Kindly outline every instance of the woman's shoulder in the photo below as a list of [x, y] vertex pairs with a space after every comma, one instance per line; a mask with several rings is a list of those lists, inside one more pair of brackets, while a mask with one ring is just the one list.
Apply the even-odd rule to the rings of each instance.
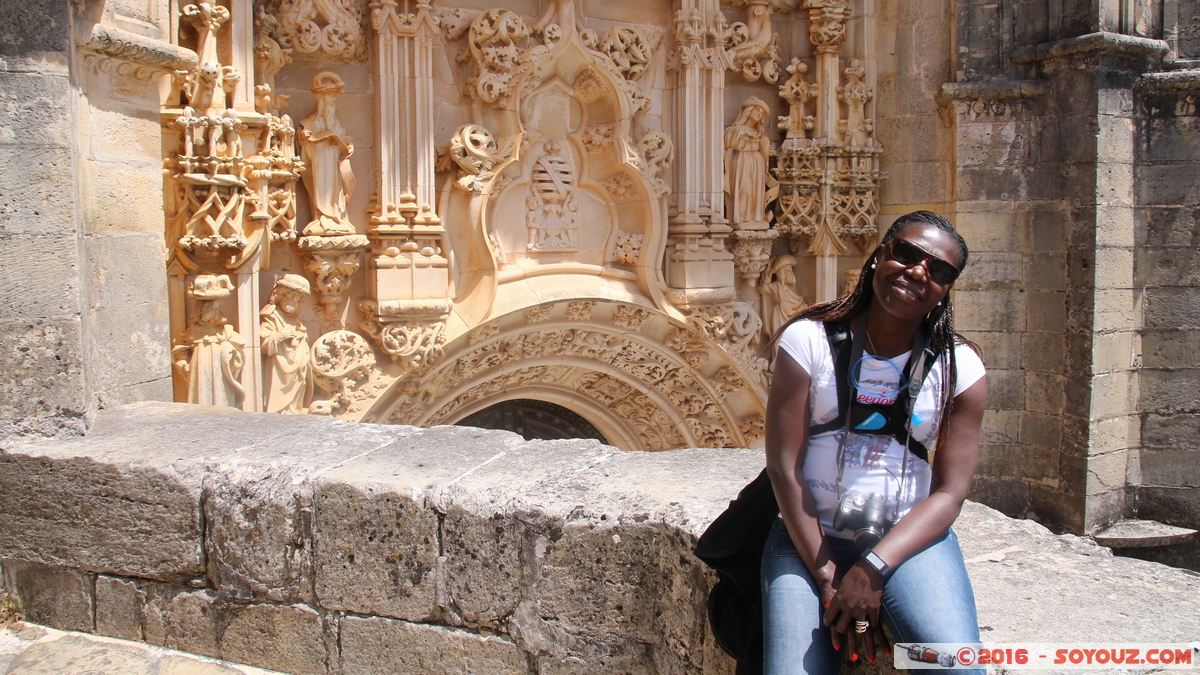
[[954, 353], [956, 374], [956, 396], [964, 391], [986, 375], [986, 368], [980, 356], [973, 345], [962, 342], [956, 344]]
[[817, 320], [807, 319], [799, 319], [793, 321], [785, 327], [781, 334], [781, 339], [790, 339], [795, 340], [799, 339], [806, 340], [816, 337], [824, 339], [826, 335], [823, 322]]

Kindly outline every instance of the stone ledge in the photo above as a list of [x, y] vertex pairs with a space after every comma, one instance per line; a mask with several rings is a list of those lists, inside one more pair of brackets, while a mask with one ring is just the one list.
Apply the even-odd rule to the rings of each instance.
[[1105, 52], [1145, 57], [1162, 56], [1169, 52], [1170, 48], [1166, 41], [1108, 32], [1098, 32], [1046, 43], [1017, 51], [1013, 57], [1017, 63], [1024, 64], [1056, 58], [1062, 58], [1095, 52]]
[[[713, 575], [689, 554], [696, 537], [763, 465], [762, 451], [717, 449], [627, 454], [591, 441], [525, 442], [512, 433], [456, 427], [419, 428], [346, 423], [326, 418], [256, 414], [179, 404], [139, 404], [100, 411], [88, 437], [67, 440], [7, 441], [0, 456], [0, 556], [6, 582], [26, 611], [51, 625], [137, 637], [154, 644], [261, 667], [308, 673], [392, 672], [397, 668], [452, 668], [445, 659], [502, 673], [629, 672], [730, 673], [732, 664], [714, 645], [706, 624], [705, 599]], [[1033, 522], [1012, 520], [982, 505], [967, 503], [956, 525], [974, 583], [985, 641], [1189, 641], [1200, 621], [1200, 575], [1156, 564], [1119, 557], [1083, 538], [1055, 535]], [[266, 637], [288, 649], [262, 649]]]
[[1147, 73], [1138, 78], [1134, 85], [1138, 91], [1145, 93], [1170, 93], [1200, 90], [1200, 69], [1181, 70]]
[[943, 84], [939, 92], [939, 98], [944, 101], [969, 100], [975, 99], [998, 100], [1006, 100], [1036, 98], [1046, 94], [1050, 85], [1047, 80], [997, 80], [995, 81], [965, 82], [953, 82]]

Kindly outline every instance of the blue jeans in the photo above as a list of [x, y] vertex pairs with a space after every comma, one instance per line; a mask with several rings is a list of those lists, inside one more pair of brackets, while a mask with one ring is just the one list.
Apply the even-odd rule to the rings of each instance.
[[[781, 518], [777, 518], [767, 540], [762, 561], [762, 580], [764, 623], [764, 675], [778, 675], [794, 673], [837, 674], [842, 661], [842, 654], [832, 648], [830, 630], [822, 622], [823, 612], [817, 587], [791, 539]], [[979, 643], [979, 635], [974, 596], [954, 530], [949, 530], [940, 539], [898, 567], [885, 585], [880, 613], [896, 642], [947, 643]], [[852, 541], [828, 537], [834, 560], [840, 571], [845, 571], [858, 560]], [[960, 670], [955, 673], [984, 675], [985, 670]]]

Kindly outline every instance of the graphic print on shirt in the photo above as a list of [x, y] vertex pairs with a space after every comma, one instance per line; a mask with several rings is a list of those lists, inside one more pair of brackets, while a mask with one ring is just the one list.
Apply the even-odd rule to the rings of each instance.
[[839, 440], [844, 436], [844, 460], [846, 468], [858, 468], [875, 469], [881, 467], [880, 460], [891, 444], [894, 438], [887, 435], [865, 435], [853, 433], [848, 433], [840, 430], [836, 433]]

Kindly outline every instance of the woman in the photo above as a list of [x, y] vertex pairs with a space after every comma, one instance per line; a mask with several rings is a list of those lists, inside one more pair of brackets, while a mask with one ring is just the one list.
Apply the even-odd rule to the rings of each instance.
[[[842, 658], [875, 660], [877, 648], [890, 652], [880, 623], [885, 621], [897, 642], [979, 642], [973, 594], [952, 525], [968, 492], [976, 465], [987, 391], [983, 365], [972, 346], [954, 332], [949, 290], [968, 259], [967, 245], [949, 222], [932, 212], [918, 211], [897, 219], [864, 266], [856, 288], [844, 298], [809, 308], [782, 330], [768, 405], [767, 468], [781, 514], [772, 528], [762, 559], [765, 673], [837, 673]], [[853, 333], [847, 392], [855, 397], [848, 420], [866, 419], [853, 429], [839, 420], [834, 430], [810, 435], [810, 426], [838, 419], [837, 375], [824, 321], [843, 322]], [[871, 532], [853, 539], [862, 522], [845, 531], [833, 528], [839, 502], [861, 507], [873, 495], [884, 504], [883, 538], [871, 542]], [[928, 368], [912, 408], [899, 417], [903, 431], [883, 436], [865, 412], [897, 410], [894, 401], [907, 399], [908, 377], [919, 378], [919, 363]], [[916, 375], [905, 371], [914, 353]], [[928, 451], [927, 462], [914, 453], [915, 448]]]

